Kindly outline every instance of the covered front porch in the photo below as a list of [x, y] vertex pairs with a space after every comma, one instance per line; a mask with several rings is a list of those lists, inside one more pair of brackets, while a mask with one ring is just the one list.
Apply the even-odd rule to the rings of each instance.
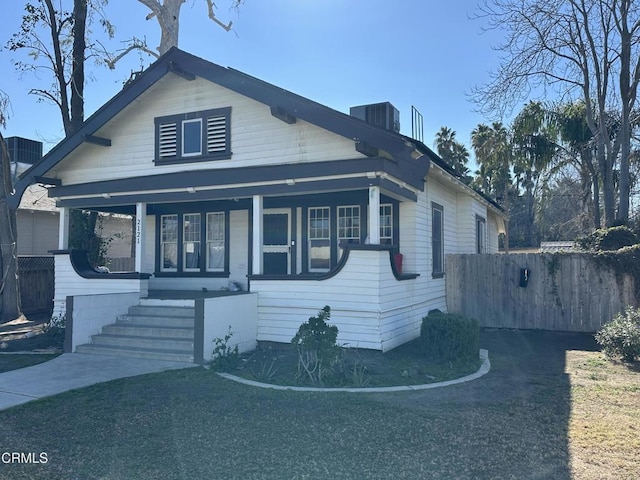
[[[424, 289], [415, 273], [416, 210], [422, 179], [413, 185], [387, 172], [395, 168], [385, 159], [367, 159], [363, 162], [347, 163], [354, 171], [339, 170], [319, 176], [304, 178], [286, 178], [281, 168], [255, 184], [221, 184], [219, 177], [203, 179], [191, 172], [173, 175], [173, 186], [164, 184], [165, 178], [126, 179], [52, 188], [50, 195], [56, 197], [60, 208], [60, 247], [56, 255], [56, 287], [54, 315], [72, 316], [78, 333], [78, 297], [103, 296], [100, 311], [93, 310], [87, 331], [69, 344], [71, 350], [137, 304], [153, 302], [189, 302], [196, 310], [202, 304], [201, 318], [218, 325], [216, 336], [223, 337], [230, 324], [233, 331], [254, 332], [240, 335], [236, 339], [248, 349], [261, 340], [289, 343], [300, 325], [325, 305], [332, 306], [332, 322], [339, 326], [339, 342], [355, 347], [387, 350], [418, 335], [420, 318], [427, 310]], [[132, 214], [135, 220], [135, 272], [101, 273], [89, 266], [79, 253], [68, 251], [69, 210], [77, 208]], [[255, 326], [245, 326], [237, 308], [228, 316], [219, 316], [217, 305], [236, 300], [256, 306], [251, 312], [242, 310]], [[238, 171], [233, 170], [233, 178], [239, 183]], [[361, 169], [364, 164], [381, 170]]]

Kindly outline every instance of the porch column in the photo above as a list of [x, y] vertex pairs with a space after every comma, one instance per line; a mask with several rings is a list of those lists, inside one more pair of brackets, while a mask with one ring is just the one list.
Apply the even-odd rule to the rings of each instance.
[[58, 250], [64, 250], [69, 248], [69, 231], [70, 211], [68, 207], [61, 207], [59, 210], [59, 233]]
[[369, 189], [368, 216], [368, 228], [369, 244], [380, 244], [380, 187], [376, 186], [370, 186]]
[[263, 274], [262, 255], [263, 231], [263, 196], [259, 195], [253, 195], [252, 222], [253, 229], [252, 244], [252, 275]]
[[146, 203], [136, 203], [135, 234], [135, 272], [143, 272], [143, 264], [145, 251], [146, 237]]

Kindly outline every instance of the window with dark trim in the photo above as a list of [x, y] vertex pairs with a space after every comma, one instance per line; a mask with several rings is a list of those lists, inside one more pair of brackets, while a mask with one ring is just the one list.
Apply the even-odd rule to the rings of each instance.
[[308, 239], [308, 270], [311, 272], [324, 272], [329, 271], [331, 264], [331, 257], [330, 236], [331, 232], [330, 223], [330, 207], [310, 207], [308, 210], [308, 231], [307, 235]]
[[230, 142], [230, 123], [231, 107], [159, 117], [155, 119], [155, 164], [165, 164], [226, 159], [231, 157]]
[[229, 252], [228, 235], [229, 227], [228, 214], [225, 210], [216, 212], [193, 212], [178, 214], [167, 214], [159, 215], [157, 230], [158, 245], [156, 262], [157, 266], [156, 271], [157, 276], [228, 276], [229, 266]]
[[380, 243], [386, 245], [393, 245], [393, 204], [380, 204]]
[[486, 253], [486, 222], [485, 218], [478, 215], [476, 215], [476, 253], [481, 254]]
[[432, 201], [432, 276], [435, 278], [440, 278], [444, 276], [444, 207]]

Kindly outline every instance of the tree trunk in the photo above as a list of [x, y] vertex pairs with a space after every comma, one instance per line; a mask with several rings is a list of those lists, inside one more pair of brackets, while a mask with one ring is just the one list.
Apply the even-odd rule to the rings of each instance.
[[84, 69], [86, 44], [85, 37], [87, 14], [87, 0], [74, 0], [74, 6], [73, 15], [74, 19], [73, 30], [73, 41], [72, 62], [73, 66], [71, 78], [71, 102], [70, 106], [71, 112], [70, 127], [70, 131], [65, 133], [69, 135], [80, 129], [84, 119]]
[[16, 211], [11, 209], [7, 202], [7, 197], [13, 189], [11, 180], [10, 161], [8, 152], [2, 134], [0, 133], [0, 261], [0, 322], [10, 321], [22, 315], [17, 268], [17, 248]]
[[170, 48], [178, 46], [179, 32], [179, 20], [180, 10], [185, 0], [165, 0], [160, 9], [160, 13], [157, 15], [159, 23], [161, 27], [161, 42], [158, 49], [160, 55], [165, 54]]

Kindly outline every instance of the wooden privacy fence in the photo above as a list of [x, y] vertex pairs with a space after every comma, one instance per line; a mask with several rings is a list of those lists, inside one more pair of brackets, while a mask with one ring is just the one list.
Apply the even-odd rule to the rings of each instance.
[[22, 308], [25, 314], [36, 313], [44, 313], [51, 312], [53, 307], [54, 289], [54, 258], [50, 256], [18, 256], [18, 268]]
[[[613, 268], [587, 254], [573, 253], [556, 254], [527, 254], [447, 255], [446, 260], [446, 294], [448, 311], [475, 318], [485, 327], [595, 332], [604, 324], [629, 305], [638, 306], [637, 292], [635, 282], [640, 281], [627, 274], [616, 274]], [[522, 269], [529, 269], [526, 287], [521, 286]]]

